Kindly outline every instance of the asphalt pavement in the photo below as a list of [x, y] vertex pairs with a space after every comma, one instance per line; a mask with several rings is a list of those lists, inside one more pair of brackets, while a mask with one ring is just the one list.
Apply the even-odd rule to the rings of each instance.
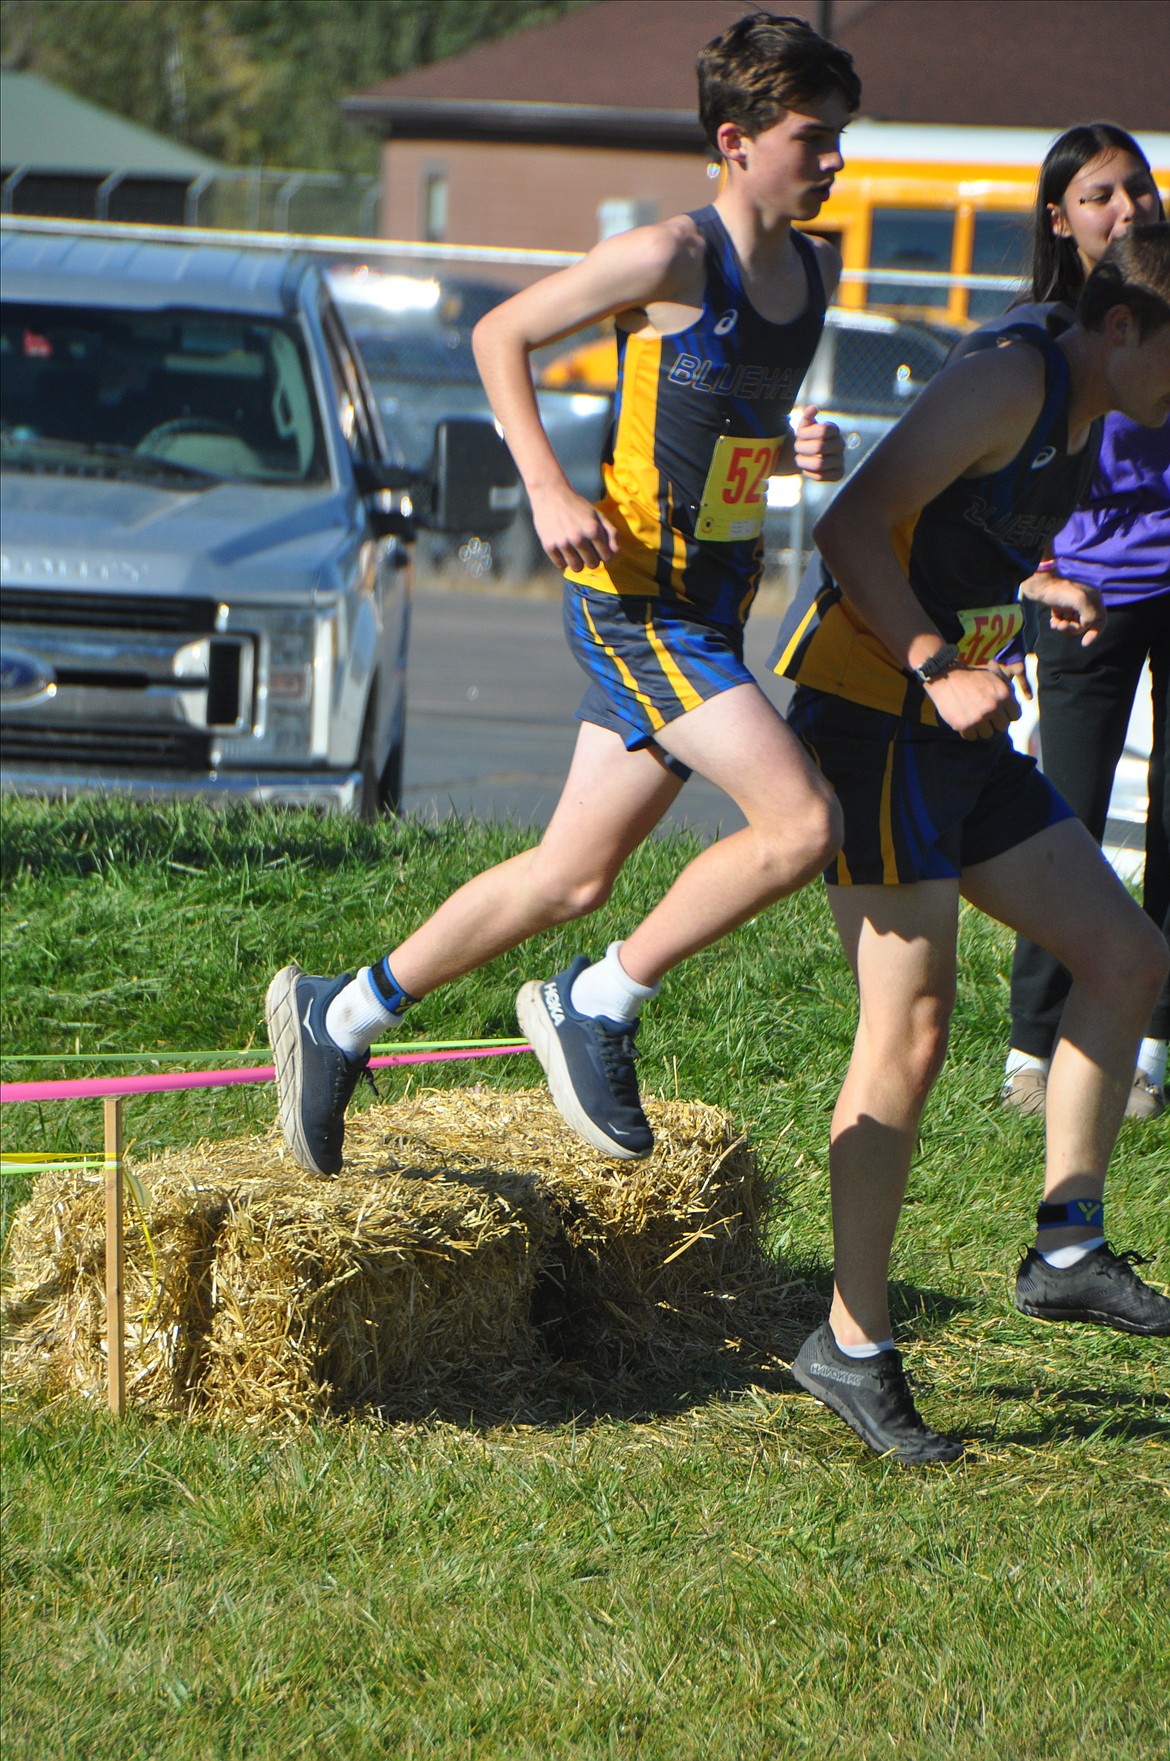
[[[562, 629], [560, 600], [527, 595], [422, 589], [415, 595], [409, 671], [404, 807], [411, 815], [440, 819], [454, 813], [542, 828], [547, 824], [566, 775], [578, 727], [574, 714], [584, 688], [584, 676], [568, 652]], [[711, 837], [737, 829], [744, 820], [727, 796], [699, 777], [689, 779], [662, 830], [691, 829]], [[779, 616], [755, 612], [748, 625], [746, 652], [748, 663], [778, 706], [789, 690], [781, 680], [765, 676], [765, 663], [776, 634]]]

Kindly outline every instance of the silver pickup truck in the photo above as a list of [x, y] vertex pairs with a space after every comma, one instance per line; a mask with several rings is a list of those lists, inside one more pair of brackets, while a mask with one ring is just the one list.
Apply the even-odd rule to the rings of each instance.
[[210, 795], [341, 808], [368, 816], [397, 807], [401, 793], [412, 538], [418, 524], [444, 531], [498, 531], [511, 520], [521, 495], [512, 465], [489, 420], [462, 418], [439, 423], [431, 467], [420, 476], [390, 454], [360, 359], [321, 273], [308, 259], [277, 252], [8, 230], [0, 238], [0, 782], [6, 790], [54, 795], [95, 788], [152, 796]]

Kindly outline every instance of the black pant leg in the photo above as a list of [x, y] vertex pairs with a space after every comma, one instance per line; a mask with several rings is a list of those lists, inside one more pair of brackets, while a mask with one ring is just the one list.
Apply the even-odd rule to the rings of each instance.
[[[1143, 896], [1144, 907], [1170, 941], [1170, 593], [1153, 602], [1150, 659], [1153, 688], [1153, 725], [1149, 774], [1149, 807], [1146, 829], [1146, 851]], [[1169, 977], [1156, 1004], [1146, 1033], [1152, 1038], [1170, 1039], [1170, 981]]]
[[[1127, 608], [1110, 612], [1105, 630], [1086, 649], [1076, 637], [1052, 630], [1047, 612], [1041, 611], [1036, 646], [1038, 666], [1042, 770], [1099, 843], [1103, 838], [1112, 786], [1147, 648], [1144, 620]], [[1017, 937], [1011, 982], [1011, 1045], [1035, 1056], [1050, 1056], [1072, 979], [1061, 963], [1038, 945]]]

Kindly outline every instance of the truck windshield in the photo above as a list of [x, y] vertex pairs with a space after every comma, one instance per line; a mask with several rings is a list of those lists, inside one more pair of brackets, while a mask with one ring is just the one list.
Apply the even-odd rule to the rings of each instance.
[[59, 305], [5, 305], [0, 316], [0, 418], [5, 463], [44, 462], [60, 449], [60, 469], [79, 468], [89, 447], [109, 465], [111, 459], [157, 461], [212, 478], [300, 485], [327, 478], [326, 455], [311, 377], [295, 330], [276, 321], [199, 311], [127, 311]]

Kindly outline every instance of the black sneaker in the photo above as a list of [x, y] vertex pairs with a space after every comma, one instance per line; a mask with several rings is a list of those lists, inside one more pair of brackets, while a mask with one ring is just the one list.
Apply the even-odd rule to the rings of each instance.
[[1027, 1316], [1050, 1321], [1075, 1321], [1101, 1325], [1136, 1335], [1170, 1336], [1170, 1300], [1147, 1285], [1134, 1271], [1132, 1266], [1146, 1263], [1141, 1255], [1128, 1251], [1115, 1254], [1105, 1243], [1068, 1268], [1051, 1267], [1034, 1248], [1029, 1249], [1018, 1270], [1015, 1291], [1016, 1307]]
[[827, 1320], [805, 1341], [792, 1365], [792, 1375], [801, 1386], [840, 1416], [875, 1453], [911, 1465], [957, 1461], [963, 1454], [963, 1444], [926, 1426], [917, 1411], [906, 1382], [900, 1353], [893, 1348], [868, 1359], [855, 1360], [840, 1351]]
[[369, 1061], [369, 1052], [356, 1060], [348, 1058], [325, 1031], [325, 1016], [330, 1001], [351, 981], [348, 973], [334, 979], [304, 975], [294, 962], [277, 973], [268, 987], [265, 1011], [278, 1088], [280, 1125], [288, 1148], [302, 1169], [324, 1176], [336, 1175], [342, 1167], [345, 1111], [357, 1083]]
[[611, 1158], [634, 1159], [650, 1155], [654, 1137], [641, 1106], [635, 1069], [637, 1025], [580, 1015], [569, 1000], [574, 980], [590, 963], [584, 956], [576, 958], [567, 970], [546, 982], [530, 982], [522, 987], [515, 1001], [518, 1019], [544, 1069], [553, 1100], [565, 1121], [595, 1148]]

